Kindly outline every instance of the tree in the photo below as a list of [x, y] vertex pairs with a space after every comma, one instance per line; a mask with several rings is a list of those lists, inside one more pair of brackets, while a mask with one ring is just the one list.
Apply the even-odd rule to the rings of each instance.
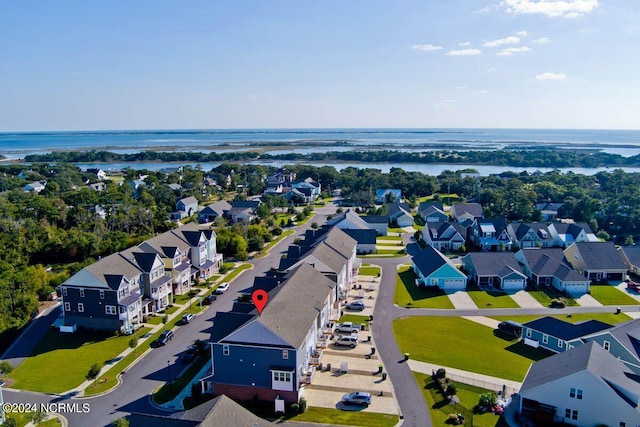
[[113, 421], [111, 424], [112, 427], [129, 427], [130, 424], [128, 420], [124, 417], [123, 417]]
[[435, 376], [436, 378], [441, 380], [445, 378], [446, 376], [446, 371], [444, 368], [440, 368], [436, 371]]
[[91, 366], [86, 376], [87, 381], [88, 380], [95, 380], [98, 376], [100, 372], [100, 366], [96, 363]]
[[13, 366], [7, 361], [1, 361], [0, 364], [0, 374], [8, 374], [12, 372], [13, 368]]
[[314, 229], [318, 229], [319, 226], [317, 222], [313, 222], [311, 225], [311, 228]]
[[5, 422], [2, 425], [2, 427], [17, 427], [17, 422], [15, 419], [11, 418], [6, 418]]
[[32, 421], [34, 425], [38, 425], [43, 422], [44, 422], [47, 417], [47, 413], [39, 409], [32, 413], [31, 417], [31, 421]]
[[[624, 244], [626, 246], [632, 246], [636, 243], [634, 243], [634, 239], [632, 235], [628, 235], [625, 239]], [[0, 369], [1, 371], [1, 367]]]
[[482, 411], [486, 411], [490, 408], [496, 405], [497, 401], [497, 397], [495, 393], [493, 392], [488, 392], [486, 393], [482, 393], [479, 398], [479, 402], [478, 405]]
[[138, 342], [138, 338], [135, 336], [130, 339], [128, 344], [129, 346], [133, 351], [134, 355], [136, 354], [136, 349]]

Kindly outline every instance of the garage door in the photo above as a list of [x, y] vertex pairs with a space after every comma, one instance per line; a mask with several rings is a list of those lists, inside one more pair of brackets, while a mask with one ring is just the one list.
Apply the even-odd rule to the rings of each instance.
[[510, 279], [508, 280], [504, 280], [503, 282], [503, 286], [506, 290], [506, 288], [510, 289], [517, 288], [522, 288], [524, 283], [523, 284], [523, 280], [519, 279]]
[[444, 287], [447, 288], [464, 288], [464, 280], [462, 279], [449, 279], [444, 281]]

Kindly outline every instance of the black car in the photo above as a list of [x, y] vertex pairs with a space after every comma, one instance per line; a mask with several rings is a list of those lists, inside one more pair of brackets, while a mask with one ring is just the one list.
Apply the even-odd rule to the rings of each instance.
[[161, 346], [162, 346], [168, 343], [168, 341], [172, 340], [174, 335], [173, 331], [169, 330], [164, 330], [160, 335], [156, 341], [156, 345]]
[[206, 305], [210, 305], [212, 302], [217, 300], [217, 298], [215, 295], [211, 294], [203, 298], [203, 303]]

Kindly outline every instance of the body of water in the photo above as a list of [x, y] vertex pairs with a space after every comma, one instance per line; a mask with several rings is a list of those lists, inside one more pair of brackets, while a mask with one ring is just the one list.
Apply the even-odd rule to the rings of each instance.
[[299, 145], [305, 149], [311, 149], [310, 145], [344, 144], [339, 150], [359, 149], [370, 147], [410, 150], [449, 149], [482, 149], [491, 150], [509, 147], [537, 147], [581, 149], [594, 149], [629, 156], [640, 154], [640, 130], [555, 130], [533, 129], [255, 129], [251, 130], [186, 130], [164, 131], [106, 131], [58, 132], [0, 133], [0, 153], [10, 158], [20, 158], [27, 154], [47, 152], [57, 150], [107, 150], [121, 152], [134, 152], [152, 149], [171, 150], [218, 151], [242, 148], [247, 150], [251, 144], [274, 144], [286, 142]]

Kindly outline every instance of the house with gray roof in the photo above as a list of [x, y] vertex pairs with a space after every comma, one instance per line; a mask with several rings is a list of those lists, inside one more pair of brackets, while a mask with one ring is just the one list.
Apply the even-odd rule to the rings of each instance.
[[427, 201], [425, 202], [421, 202], [418, 207], [418, 215], [422, 218], [425, 223], [434, 222], [448, 222], [449, 217], [444, 211], [443, 207], [442, 202], [434, 201]]
[[587, 336], [583, 336], [576, 340], [569, 343], [571, 345], [576, 346], [584, 343], [595, 342], [623, 363], [637, 374], [640, 375], [640, 320], [637, 319], [619, 324], [609, 329], [597, 332]]
[[356, 249], [357, 254], [368, 254], [375, 253], [376, 251], [377, 234], [376, 230], [368, 229], [343, 229], [342, 231], [355, 240], [357, 244]]
[[388, 217], [381, 215], [367, 215], [369, 216], [364, 216], [360, 217], [369, 225], [369, 227], [376, 230], [379, 236], [386, 236], [388, 233]]
[[169, 304], [173, 302], [173, 292], [171, 284], [171, 278], [165, 274], [164, 263], [158, 254], [141, 252], [138, 248], [130, 248], [119, 253], [120, 256], [139, 269], [141, 277], [140, 286], [143, 296], [143, 313], [146, 314], [164, 310]]
[[[236, 400], [252, 400], [256, 395], [259, 399], [272, 401], [278, 396], [289, 403], [299, 402], [305, 382], [310, 381], [310, 374], [318, 362], [319, 352], [328, 339], [330, 322], [338, 318], [338, 293], [336, 283], [325, 276], [309, 264], [303, 263], [287, 274], [279, 285], [269, 292], [269, 301], [259, 316], [255, 310], [233, 316], [235, 328], [224, 336], [212, 337], [211, 373], [200, 380], [204, 391], [219, 395], [224, 394]], [[216, 325], [222, 323], [216, 318]]]
[[575, 346], [572, 342], [588, 335], [610, 329], [611, 325], [595, 320], [591, 320], [575, 323], [568, 322], [549, 316], [547, 316], [522, 324], [522, 339], [525, 344], [537, 348], [542, 348], [556, 353], [568, 350]]
[[474, 221], [475, 219], [484, 217], [483, 212], [482, 206], [478, 203], [458, 203], [452, 205], [450, 211], [451, 216], [455, 221], [462, 222], [466, 220]]
[[254, 220], [257, 216], [257, 209], [260, 204], [260, 200], [237, 200], [233, 202], [233, 203], [227, 214], [228, 218], [234, 223], [240, 222], [247, 223], [247, 224]]
[[477, 218], [473, 223], [470, 229], [470, 240], [483, 251], [510, 251], [512, 246], [513, 242], [507, 230], [507, 221], [503, 218], [491, 218], [491, 219]]
[[555, 221], [558, 215], [558, 210], [562, 207], [563, 203], [544, 202], [545, 203], [539, 203], [535, 204], [534, 209], [541, 212], [541, 220], [549, 222], [550, 221]]
[[408, 204], [404, 203], [387, 203], [388, 214], [389, 218], [389, 224], [399, 227], [411, 227], [414, 223], [414, 219], [410, 212], [412, 211]]
[[459, 223], [441, 222], [427, 222], [422, 232], [422, 236], [427, 245], [435, 248], [441, 251], [455, 251], [460, 249], [466, 243], [466, 231]]
[[416, 275], [416, 286], [435, 286], [444, 290], [457, 290], [466, 288], [467, 280], [467, 276], [459, 270], [451, 260], [436, 249], [430, 246], [426, 246], [421, 252], [412, 257], [411, 261], [413, 270]]
[[225, 200], [220, 200], [215, 202], [204, 207], [198, 214], [198, 221], [201, 223], [207, 223], [216, 221], [217, 218], [222, 218], [226, 217], [228, 213], [231, 209], [232, 205]]
[[555, 246], [566, 248], [576, 242], [598, 242], [599, 240], [595, 234], [592, 231], [588, 224], [584, 223], [562, 222], [554, 222], [549, 225], [548, 229], [555, 241]]
[[576, 242], [564, 250], [565, 258], [579, 273], [588, 278], [593, 282], [620, 282], [624, 279], [628, 269], [620, 253], [616, 248], [613, 242]]
[[191, 196], [186, 198], [183, 198], [177, 201], [176, 206], [176, 210], [170, 213], [170, 220], [179, 220], [187, 218], [197, 213], [198, 211], [198, 201], [195, 197]]
[[38, 193], [44, 190], [46, 186], [46, 181], [34, 181], [24, 186], [23, 189], [24, 192], [31, 192]]
[[144, 252], [158, 254], [165, 265], [165, 272], [172, 280], [172, 291], [174, 295], [180, 295], [189, 292], [192, 284], [191, 277], [191, 270], [190, 247], [187, 242], [171, 232], [166, 232], [145, 241], [138, 245], [139, 249]]
[[525, 288], [527, 276], [522, 271], [520, 266], [513, 253], [509, 252], [500, 252], [492, 253], [483, 252], [479, 253], [470, 253], [462, 258], [462, 264], [464, 269], [468, 274], [470, 279], [474, 281], [479, 287], [495, 287], [504, 290], [519, 290]]
[[631, 273], [636, 275], [640, 275], [640, 246], [624, 246], [618, 248], [620, 254], [628, 269]]
[[638, 375], [629, 369], [613, 355], [595, 343], [589, 343], [535, 362], [531, 367], [520, 389], [518, 410], [525, 421], [544, 426], [556, 423], [584, 426], [606, 425], [611, 426], [637, 426], [640, 420], [640, 384]]
[[507, 227], [507, 231], [514, 244], [521, 249], [526, 248], [546, 248], [555, 246], [555, 241], [548, 229], [547, 225], [543, 223], [532, 223], [512, 222]]
[[118, 253], [114, 253], [82, 269], [67, 280], [58, 287], [62, 302], [63, 326], [80, 326], [89, 329], [130, 332], [143, 321], [143, 305], [142, 272], [136, 265], [129, 262]]
[[562, 249], [558, 248], [547, 248], [545, 249], [530, 248], [526, 249], [522, 249], [515, 254], [516, 259], [522, 267], [522, 271], [526, 274], [528, 278], [538, 286], [552, 286], [558, 290], [562, 291], [574, 296], [578, 296], [588, 292], [590, 289], [590, 280], [582, 275], [572, 267], [565, 258]]

